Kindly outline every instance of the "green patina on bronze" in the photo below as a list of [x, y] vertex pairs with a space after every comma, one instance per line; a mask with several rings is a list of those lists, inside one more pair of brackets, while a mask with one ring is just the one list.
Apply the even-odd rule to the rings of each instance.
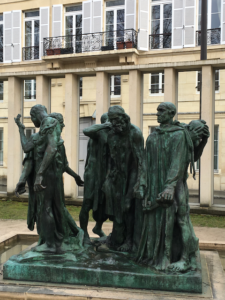
[[[26, 154], [23, 171], [15, 193], [20, 194], [25, 191], [25, 183], [28, 182], [29, 192], [28, 227], [32, 231], [36, 222], [40, 241], [37, 246], [11, 258], [4, 266], [3, 275], [5, 279], [28, 280], [63, 283], [119, 287], [153, 289], [201, 293], [202, 287], [201, 265], [198, 244], [189, 215], [189, 197], [187, 183], [187, 173], [189, 165], [194, 178], [195, 174], [194, 162], [200, 158], [209, 136], [208, 127], [202, 119], [185, 124], [173, 120], [177, 109], [172, 103], [164, 102], [158, 106], [157, 118], [160, 126], [148, 137], [145, 150], [143, 136], [139, 128], [133, 125], [122, 107], [118, 106], [111, 107], [107, 113], [102, 116], [101, 123], [84, 130], [84, 134], [90, 137], [84, 177], [84, 201], [80, 215], [81, 230], [75, 223], [65, 206], [62, 175], [65, 172], [74, 177], [78, 185], [83, 184], [79, 176], [69, 168], [63, 141], [60, 137], [64, 125], [62, 115], [55, 113], [48, 115], [44, 106], [36, 105], [31, 110], [31, 119], [36, 127], [40, 127], [40, 131], [27, 140], [24, 134], [24, 126], [19, 122], [19, 117], [15, 120], [19, 128], [23, 150]], [[87, 231], [88, 215], [91, 208], [96, 225], [93, 231], [99, 235], [99, 239], [90, 239]], [[102, 231], [102, 225], [108, 218], [113, 221], [113, 231], [107, 238]]]

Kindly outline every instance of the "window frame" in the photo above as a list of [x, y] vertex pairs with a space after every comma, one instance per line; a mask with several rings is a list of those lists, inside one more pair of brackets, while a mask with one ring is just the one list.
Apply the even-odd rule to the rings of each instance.
[[[35, 33], [35, 28], [34, 23], [37, 19], [39, 22], [39, 43], [38, 47], [40, 52], [40, 25], [41, 27], [40, 20], [40, 8], [39, 10], [39, 16], [27, 17], [25, 17], [25, 13], [30, 12], [30, 10], [28, 11], [24, 11], [23, 32], [23, 47], [29, 47], [25, 45], [26, 41], [25, 32], [25, 26], [26, 22], [32, 21], [32, 46], [30, 46], [30, 47], [34, 47], [35, 45], [34, 46], [35, 37], [34, 39]], [[39, 58], [35, 58], [35, 60], [41, 60], [40, 53], [39, 51]], [[25, 60], [28, 61], [33, 61], [33, 59], [29, 59], [31, 60]], [[37, 9], [36, 9], [32, 11], [37, 11]]]
[[[111, 75], [110, 78], [110, 88], [111, 86], [110, 91], [110, 97], [113, 98], [120, 98], [121, 96], [121, 86], [122, 88], [121, 81], [121, 75]], [[115, 76], [120, 76], [120, 93], [119, 95], [115, 95], [114, 92], [112, 95], [111, 91], [115, 92], [115, 87], [114, 80]]]
[[[164, 74], [164, 71], [160, 72], [156, 72], [150, 73], [149, 79], [150, 81], [149, 87], [150, 87], [149, 91], [149, 95], [152, 96], [163, 96], [164, 94], [164, 92], [162, 92], [162, 86], [164, 83], [162, 85], [162, 74]], [[161, 90], [161, 92], [157, 93], [151, 93], [151, 82], [152, 74], [159, 74], [159, 90]]]
[[[2, 131], [2, 149], [1, 151], [0, 149], [0, 154], [2, 150], [2, 161], [0, 159], [0, 167], [4, 166], [4, 128], [2, 127], [0, 127], [0, 131]], [[1, 139], [0, 141], [1, 143]]]
[[[215, 81], [215, 93], [220, 93], [220, 70], [215, 70], [215, 72], [218, 72], [218, 88], [216, 91], [216, 78]], [[196, 71], [196, 93], [199, 94], [200, 94], [200, 90], [198, 90], [198, 81], [199, 83], [198, 78], [198, 73], [202, 71]]]
[[105, 4], [105, 23], [104, 28], [106, 33], [106, 24], [107, 26], [106, 19], [106, 12], [109, 11], [114, 11], [114, 24], [113, 22], [114, 30], [112, 31], [114, 31], [118, 30], [114, 28], [116, 27], [117, 27], [117, 10], [124, 10], [124, 31], [125, 29], [125, 3], [124, 5], [120, 5], [107, 7], [106, 6]]
[[[3, 97], [2, 101], [0, 98], [0, 103], [3, 103], [4, 101], [4, 81], [0, 81], [0, 84], [3, 84], [3, 94], [2, 92], [3, 96], [2, 99]], [[0, 94], [1, 94], [1, 93], [0, 92]]]
[[[208, 0], [207, 3], [208, 4], [207, 7], [207, 29], [213, 29], [211, 28], [212, 26], [212, 1], [216, 1], [214, 0]], [[199, 24], [200, 19], [199, 16], [201, 16], [201, 12], [200, 5], [199, 6], [200, 1], [203, 2], [201, 1], [203, 0], [198, 0], [198, 30], [202, 30], [200, 28], [200, 22]], [[220, 27], [218, 28], [221, 28], [221, 24], [222, 22], [220, 17]], [[221, 2], [224, 0], [220, 0], [220, 8], [221, 6]], [[222, 13], [220, 10], [220, 15], [221, 17]]]
[[[152, 7], [155, 6], [160, 6], [160, 30], [159, 34], [163, 34], [163, 30], [164, 12], [164, 5], [169, 4], [173, 5], [172, 4], [172, 0], [167, 0], [169, 1], [163, 0], [164, 1], [158, 0], [160, 1], [153, 1], [151, 2], [150, 17], [150, 35], [155, 35], [152, 32]], [[169, 48], [163, 48], [163, 43], [160, 43], [160, 47], [158, 48], [150, 49], [153, 50], [170, 49], [172, 48], [172, 21], [173, 11], [173, 7], [172, 7], [171, 24], [171, 47]]]
[[[0, 21], [0, 26], [1, 24], [3, 29], [2, 33], [3, 33], [2, 37], [3, 41], [2, 48], [2, 61], [0, 61], [0, 63], [3, 63], [4, 61], [3, 57], [4, 53], [4, 20]], [[1, 15], [3, 15], [2, 13]]]
[[[24, 94], [23, 92], [24, 96], [24, 102], [27, 102], [36, 101], [36, 89], [35, 92], [35, 98], [33, 99], [26, 99], [25, 96], [25, 90], [26, 92], [25, 85], [26, 81], [32, 80], [30, 81], [35, 82], [36, 82], [36, 79], [24, 79]], [[31, 95], [34, 95], [34, 84], [31, 84]]]
[[66, 7], [75, 6], [77, 5], [66, 5], [68, 6], [64, 7], [64, 25], [65, 23], [64, 30], [64, 36], [66, 36], [66, 17], [69, 16], [73, 16], [73, 33], [72, 35], [76, 36], [76, 15], [82, 15], [82, 24], [83, 22], [83, 12], [82, 10], [76, 11], [66, 12]]

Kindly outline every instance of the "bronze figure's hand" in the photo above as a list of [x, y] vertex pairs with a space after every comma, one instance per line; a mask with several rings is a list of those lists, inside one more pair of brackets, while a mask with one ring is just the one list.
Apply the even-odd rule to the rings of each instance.
[[34, 190], [35, 192], [39, 192], [43, 191], [46, 187], [42, 186], [41, 183], [43, 179], [43, 177], [44, 176], [37, 174], [36, 179], [34, 185]]
[[79, 176], [75, 177], [76, 184], [79, 186], [84, 186], [84, 181], [80, 178], [82, 177]]
[[19, 182], [18, 182], [16, 186], [15, 193], [16, 197], [20, 197], [18, 196], [26, 192], [25, 186], [26, 182], [21, 182], [23, 181]]
[[157, 200], [156, 198], [156, 202], [160, 205], [164, 207], [168, 207], [172, 205], [174, 201], [174, 188], [166, 188], [163, 192], [159, 194]]
[[15, 122], [19, 128], [21, 128], [25, 129], [25, 127], [20, 121], [21, 116], [19, 113], [15, 119], [14, 117]]

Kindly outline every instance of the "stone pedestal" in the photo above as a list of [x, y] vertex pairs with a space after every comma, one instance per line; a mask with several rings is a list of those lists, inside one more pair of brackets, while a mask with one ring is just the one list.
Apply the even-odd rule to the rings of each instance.
[[125, 254], [97, 252], [90, 246], [76, 252], [60, 255], [40, 254], [34, 251], [27, 250], [16, 256], [11, 257], [4, 265], [3, 274], [3, 278], [22, 281], [30, 281], [79, 285], [85, 285], [103, 287], [130, 288], [137, 289], [145, 289], [167, 291], [202, 293], [202, 276], [200, 258], [199, 252], [197, 256], [197, 270], [188, 272], [184, 274], [169, 274], [157, 271], [149, 267], [138, 265], [130, 259]]

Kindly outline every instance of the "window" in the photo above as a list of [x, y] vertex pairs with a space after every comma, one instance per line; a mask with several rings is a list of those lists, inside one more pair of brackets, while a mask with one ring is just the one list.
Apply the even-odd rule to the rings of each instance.
[[23, 58], [24, 60], [28, 60], [39, 59], [39, 11], [33, 11], [31, 12], [25, 12], [25, 47], [23, 51]]
[[[218, 142], [219, 136], [219, 125], [215, 125], [214, 128], [214, 172], [218, 172], [218, 144], [219, 140]], [[199, 160], [194, 164], [196, 164], [195, 167], [196, 165], [196, 170], [199, 170]]]
[[36, 99], [36, 80], [32, 79], [33, 80], [24, 80], [24, 100], [27, 101], [35, 101]]
[[117, 48], [118, 48], [120, 43], [124, 49], [124, 38], [125, 18], [125, 9], [124, 4], [121, 4], [125, 1], [108, 1], [110, 2], [106, 2], [106, 45], [112, 47], [112, 49]]
[[80, 5], [76, 6], [66, 7], [65, 20], [65, 24], [66, 24], [65, 28], [66, 42], [66, 53], [81, 53], [82, 51], [82, 7], [83, 6]]
[[34, 128], [26, 128], [25, 130], [25, 134], [28, 140], [29, 138], [30, 140], [31, 135], [35, 133], [36, 131], [36, 129]]
[[3, 14], [0, 14], [0, 62], [3, 62]]
[[125, 5], [125, 0], [115, 0], [111, 1], [107, 1], [106, 3], [106, 7], [110, 7], [114, 6]]
[[4, 99], [4, 82], [2, 81], [0, 81], [0, 101], [3, 101]]
[[80, 83], [79, 87], [80, 93], [80, 97], [82, 97], [83, 81], [83, 79], [84, 78], [80, 77]]
[[120, 96], [121, 94], [121, 75], [112, 75], [110, 79], [110, 95], [113, 96]]
[[0, 128], [0, 165], [3, 166], [3, 128]]
[[149, 134], [153, 133], [155, 131], [157, 126], [149, 126]]
[[150, 94], [163, 94], [164, 92], [164, 72], [160, 73], [151, 73], [150, 78]]
[[[221, 0], [208, 0], [207, 11], [208, 11], [207, 16], [207, 20], [208, 36], [208, 44], [219, 44], [220, 42], [221, 28]], [[198, 29], [201, 30], [201, 6], [202, 0], [199, 0], [199, 4], [198, 23]]]
[[165, 4], [155, 5], [156, 4], [152, 5], [152, 15], [151, 28], [150, 45], [151, 49], [170, 48], [171, 48], [171, 43], [172, 21], [172, 4]]
[[219, 143], [218, 145], [219, 140], [218, 142], [219, 138], [219, 127], [220, 126], [216, 125], [214, 127], [214, 171], [218, 171], [219, 167], [218, 169], [218, 149]]
[[[219, 77], [220, 75], [219, 70], [215, 70], [215, 91], [218, 92], [219, 90], [220, 85], [219, 84]], [[196, 85], [197, 92], [200, 92], [201, 86], [201, 71], [198, 71], [197, 74], [197, 87]]]

